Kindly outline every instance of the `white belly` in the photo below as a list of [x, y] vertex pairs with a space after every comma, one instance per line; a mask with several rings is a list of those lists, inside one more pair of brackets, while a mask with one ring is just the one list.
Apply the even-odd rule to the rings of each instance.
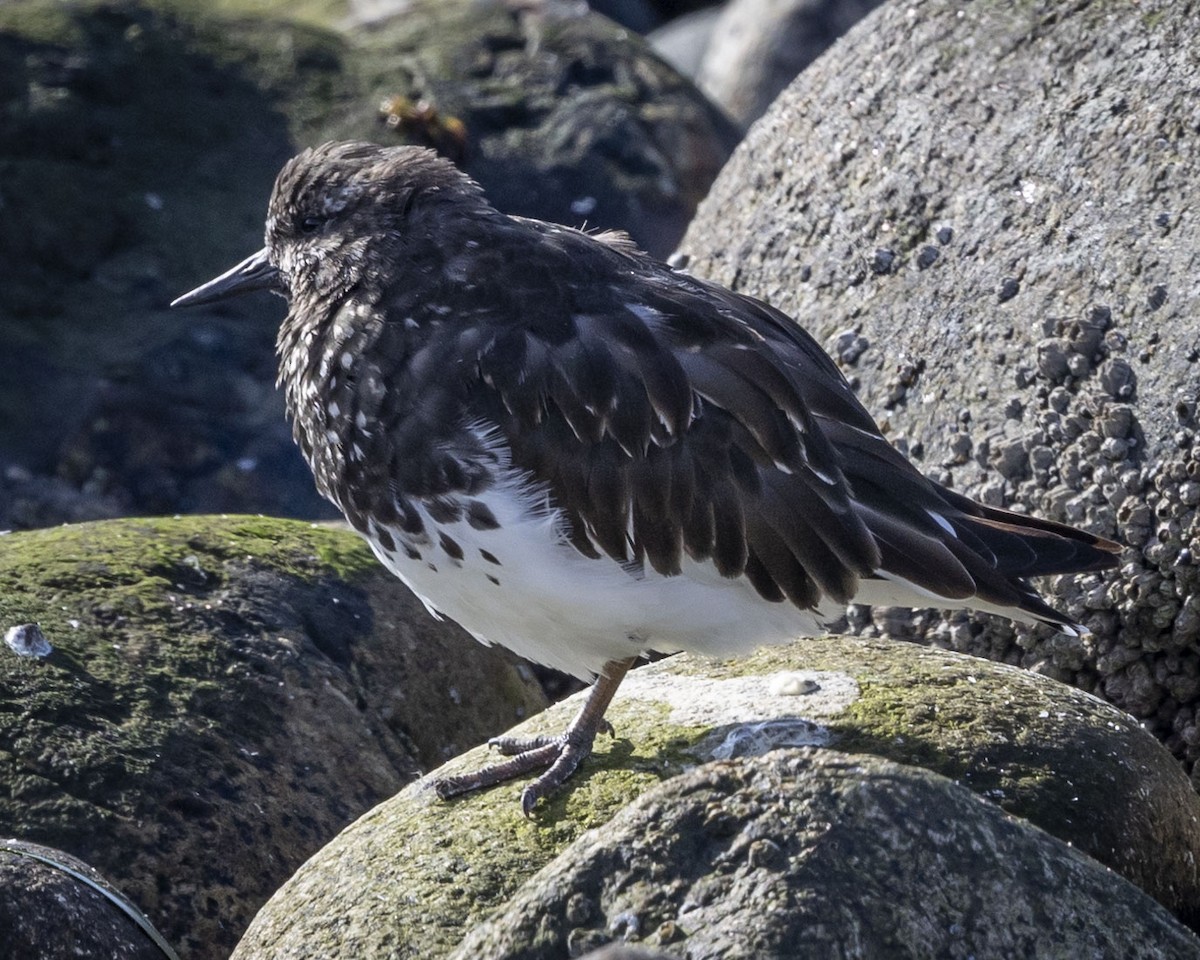
[[[687, 650], [713, 655], [728, 655], [822, 631], [822, 615], [762, 599], [745, 578], [724, 579], [711, 564], [686, 561], [681, 575], [666, 578], [650, 569], [636, 576], [611, 559], [589, 559], [578, 552], [564, 537], [557, 514], [531, 509], [529, 498], [512, 486], [497, 486], [481, 497], [496, 515], [499, 529], [475, 530], [465, 521], [438, 525], [422, 510], [428, 541], [408, 544], [421, 555], [413, 560], [404, 549], [402, 532], [388, 528], [398, 548], [388, 551], [372, 540], [373, 551], [432, 611], [450, 617], [483, 643], [502, 645], [524, 657], [585, 679], [599, 672], [605, 663], [648, 651], [669, 652]], [[460, 560], [441, 546], [440, 533], [450, 537]], [[841, 613], [841, 607], [823, 611], [827, 615]]]

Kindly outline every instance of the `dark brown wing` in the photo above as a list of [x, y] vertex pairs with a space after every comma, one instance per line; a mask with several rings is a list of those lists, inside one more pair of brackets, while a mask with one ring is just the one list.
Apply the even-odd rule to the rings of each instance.
[[854, 507], [836, 458], [800, 396], [796, 373], [783, 366], [770, 343], [697, 286], [623, 246], [615, 249], [576, 232], [529, 224], [539, 239], [509, 271], [494, 314], [518, 319], [495, 327], [476, 355], [480, 383], [471, 400], [480, 417], [498, 423], [517, 463], [546, 485], [570, 521], [572, 542], [587, 555], [605, 554], [627, 565], [647, 564], [665, 575], [679, 573], [684, 557], [712, 561], [725, 576], [747, 575], [764, 597], [812, 607], [825, 595], [847, 601], [880, 561], [875, 541]]
[[947, 600], [980, 599], [1062, 622], [1019, 578], [1037, 573], [1106, 567], [1116, 546], [1068, 528], [983, 508], [928, 481], [886, 442], [827, 354], [795, 323], [763, 303], [677, 273], [634, 252], [563, 228], [513, 221], [514, 243], [494, 249], [520, 249], [520, 258], [493, 265], [488, 330], [473, 355], [479, 380], [470, 400], [479, 417], [497, 422], [512, 450], [514, 462], [546, 485], [568, 517], [572, 541], [583, 553], [675, 574], [685, 557], [712, 561], [725, 576], [745, 574], [764, 597], [811, 608], [825, 598], [852, 600], [860, 578], [891, 573]]

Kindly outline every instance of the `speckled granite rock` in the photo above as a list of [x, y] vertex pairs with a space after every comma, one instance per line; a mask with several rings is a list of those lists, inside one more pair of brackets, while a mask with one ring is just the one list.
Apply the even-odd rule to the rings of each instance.
[[[526, 880], [590, 828], [600, 827], [650, 787], [701, 763], [814, 744], [928, 769], [977, 793], [982, 798], [1087, 853], [1144, 889], [1190, 924], [1200, 924], [1197, 854], [1200, 849], [1200, 801], [1170, 755], [1128, 717], [1102, 701], [1035, 674], [962, 655], [891, 642], [831, 637], [763, 651], [751, 658], [721, 664], [680, 656], [635, 671], [626, 679], [609, 713], [618, 739], [604, 742], [575, 779], [529, 822], [520, 815], [518, 783], [444, 804], [418, 783], [368, 813], [307, 862], [258, 914], [233, 956], [239, 960], [449, 955], [475, 927], [505, 905]], [[526, 734], [561, 730], [577, 704], [568, 700], [523, 725]], [[481, 749], [452, 762], [451, 773], [484, 762]]]
[[504, 654], [481, 647], [451, 624], [434, 622], [415, 598], [377, 564], [356, 534], [297, 522], [249, 518], [201, 518], [110, 521], [0, 536], [0, 629], [9, 641], [0, 650], [0, 833], [62, 848], [94, 866], [123, 891], [186, 957], [223, 959], [258, 906], [302, 861], [354, 818], [427, 769], [541, 707], [543, 698]]
[[932, 476], [978, 498], [1086, 527], [1129, 544], [1119, 575], [1053, 579], [1043, 585], [1054, 603], [1093, 628], [1090, 638], [1024, 630], [997, 619], [890, 611], [883, 625], [895, 632], [1038, 669], [1109, 699], [1144, 721], [1190, 768], [1200, 755], [1200, 463], [1198, 459], [1200, 226], [1185, 212], [1200, 205], [1200, 142], [1194, 120], [1200, 84], [1196, 2], [973, 4], [922, 0], [880, 8], [797, 80], [739, 148], [689, 230], [684, 246], [693, 270], [767, 299], [797, 318], [834, 353], [892, 439]]
[[681, 960], [821, 960], [855, 957], [1059, 960], [1064, 957], [1175, 960], [1196, 957], [1200, 941], [1142, 892], [1060, 841], [1002, 813], [970, 792], [926, 770], [830, 751], [780, 750], [760, 757], [705, 764], [646, 792], [602, 827], [588, 832], [529, 880], [450, 955], [455, 960], [566, 960], [590, 945], [616, 939], [641, 941]]

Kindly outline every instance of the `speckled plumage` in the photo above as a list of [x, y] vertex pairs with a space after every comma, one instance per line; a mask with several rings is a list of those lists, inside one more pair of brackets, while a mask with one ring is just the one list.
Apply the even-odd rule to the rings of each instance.
[[309, 149], [284, 167], [271, 199], [265, 251], [182, 301], [199, 302], [240, 289], [274, 285], [291, 303], [279, 333], [279, 383], [318, 486], [427, 605], [456, 619], [476, 636], [584, 677], [647, 650], [729, 652], [814, 632], [849, 601], [971, 607], [1075, 629], [1032, 591], [1026, 576], [1110, 567], [1117, 546], [1078, 531], [976, 504], [926, 479], [886, 442], [829, 357], [791, 320], [761, 302], [680, 273], [642, 254], [620, 235], [596, 235], [497, 213], [472, 181], [429, 151], [351, 143]]

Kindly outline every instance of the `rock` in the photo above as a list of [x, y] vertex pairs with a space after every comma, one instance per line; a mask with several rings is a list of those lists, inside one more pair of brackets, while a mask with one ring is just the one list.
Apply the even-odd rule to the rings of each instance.
[[576, 955], [579, 945], [622, 939], [663, 949], [664, 955], [702, 960], [721, 958], [973, 957], [977, 960], [1078, 957], [1192, 958], [1200, 942], [1148, 896], [1068, 846], [933, 773], [869, 757], [814, 750], [778, 750], [759, 757], [704, 764], [649, 790], [600, 828], [587, 832], [515, 892], [449, 956], [455, 959], [563, 958]]
[[721, 7], [712, 6], [690, 12], [667, 22], [647, 35], [646, 39], [656, 54], [682, 75], [694, 81], [709, 43], [714, 28], [723, 11]]
[[87, 861], [118, 885], [182, 953], [195, 958], [225, 958], [259, 904], [304, 860], [350, 821], [429, 768], [540, 708], [545, 701], [507, 655], [481, 647], [451, 624], [434, 622], [415, 598], [376, 562], [358, 536], [342, 530], [262, 518], [205, 518], [111, 521], [0, 536], [0, 627], [35, 623], [54, 648], [45, 658], [22, 657], [0, 645], [0, 746], [0, 833], [53, 845]]
[[623, 943], [612, 943], [583, 955], [583, 960], [673, 960], [667, 954], [656, 951], [645, 950]]
[[645, 0], [588, 0], [588, 8], [620, 25], [640, 34], [644, 34], [655, 28], [661, 20], [653, 4]]
[[137, 909], [90, 866], [60, 850], [14, 840], [0, 841], [0, 931], [4, 931], [4, 956], [10, 960], [52, 960], [69, 957], [93, 957], [108, 960], [164, 960], [166, 954], [153, 938], [160, 936]]
[[[538, 13], [521, 13], [507, 0], [415, 0], [407, 9], [355, 39], [364, 61], [359, 73], [371, 96], [326, 130], [337, 137], [356, 136], [387, 143], [423, 141], [462, 161], [460, 165], [483, 185], [492, 203], [505, 212], [574, 225], [627, 230], [646, 250], [664, 257], [674, 249], [696, 207], [740, 136], [734, 126], [689, 83], [655, 57], [644, 40], [572, 3], [545, 3]], [[455, 118], [462, 126], [459, 142], [447, 144], [436, 119], [423, 123], [416, 119], [389, 125], [379, 104], [395, 100], [401, 115], [424, 102], [445, 122]]]
[[711, 34], [695, 78], [699, 87], [745, 128], [764, 113], [778, 94], [831, 44], [882, 1], [878, 0], [732, 0], [724, 6]]
[[[260, 911], [233, 955], [235, 960], [450, 955], [471, 931], [587, 829], [604, 826], [628, 803], [652, 787], [704, 762], [760, 756], [774, 749], [817, 745], [929, 769], [1088, 854], [1139, 886], [1192, 925], [1199, 923], [1200, 883], [1196, 855], [1200, 848], [1200, 800], [1169, 754], [1127, 716], [1102, 701], [1032, 673], [953, 653], [897, 643], [829, 637], [762, 651], [746, 660], [718, 664], [682, 655], [633, 671], [608, 712], [618, 739], [604, 741], [567, 788], [537, 812], [534, 825], [520, 815], [520, 782], [444, 804], [422, 784], [413, 785], [367, 814], [307, 862]], [[522, 727], [525, 734], [561, 731], [577, 705], [567, 700]], [[482, 748], [453, 761], [444, 772], [459, 772], [486, 762]], [[920, 899], [924, 887], [895, 889]], [[589, 940], [576, 943], [580, 951], [600, 945]], [[640, 923], [643, 939], [656, 928]], [[770, 859], [769, 847], [754, 856]]]
[[[1200, 675], [1200, 518], [1183, 485], [1200, 477], [1196, 409], [1200, 386], [1195, 326], [1200, 290], [1193, 252], [1200, 247], [1200, 225], [1177, 212], [1200, 205], [1200, 159], [1192, 123], [1200, 61], [1193, 39], [1200, 3], [1155, 1], [1118, 9], [1045, 0], [1021, 7], [923, 0], [880, 8], [798, 79], [751, 132], [718, 179], [682, 245], [692, 271], [764, 298], [798, 319], [825, 345], [856, 331], [871, 343], [852, 369], [865, 404], [888, 434], [924, 442], [924, 469], [965, 494], [1041, 516], [1075, 523], [1129, 545], [1119, 574], [1053, 578], [1038, 585], [1055, 605], [1093, 630], [1081, 641], [979, 615], [922, 615], [906, 633], [936, 643], [1032, 667], [1110, 700], [1135, 714], [1191, 769], [1200, 755], [1195, 681]], [[888, 274], [869, 270], [872, 252], [883, 246], [898, 252]], [[937, 245], [939, 259], [921, 269], [919, 250]], [[1001, 303], [996, 294], [1007, 277], [1016, 283], [1015, 294]], [[899, 392], [896, 371], [918, 369], [919, 373]], [[1113, 36], [1124, 37], [1121, 57], [1111, 56]]]
[[[0, 458], [38, 477], [57, 476], [99, 503], [92, 513], [52, 492], [42, 504], [29, 483], [21, 512], [4, 518], [23, 526], [112, 513], [188, 511], [206, 497], [216, 510], [281, 511], [328, 517], [290, 437], [272, 381], [273, 328], [257, 319], [278, 305], [235, 303], [222, 310], [167, 318], [166, 303], [176, 294], [221, 266], [225, 250], [251, 250], [262, 243], [264, 201], [280, 165], [294, 152], [293, 137], [311, 129], [307, 122], [349, 96], [344, 43], [335, 35], [295, 23], [249, 19], [232, 24], [210, 14], [190, 20], [146, 3], [24, 1], [0, 4], [0, 252], [5, 267], [0, 302]], [[222, 463], [241, 464], [240, 485], [223, 497], [216, 474]]]
[[117, 499], [88, 493], [59, 478], [36, 474], [25, 467], [0, 461], [0, 531], [51, 526], [61, 523], [113, 518], [121, 515], [121, 506]]
[[[294, 22], [295, 4], [281, 0], [221, 5], [222, 13], [155, 0], [24, 0], [0, 5], [0, 256], [0, 462], [23, 469], [49, 489], [41, 502], [32, 483], [18, 508], [0, 507], [0, 525], [28, 526], [112, 514], [245, 512], [332, 519], [293, 445], [274, 381], [273, 340], [283, 305], [266, 296], [168, 314], [167, 302], [261, 245], [270, 186], [282, 163], [302, 146], [338, 137], [430, 143], [459, 158], [502, 209], [578, 225], [625, 228], [651, 250], [669, 253], [739, 135], [734, 126], [690, 84], [655, 58], [640, 38], [571, 2], [539, 5], [461, 0], [418, 1], [368, 27], [340, 29], [345, 4], [301, 11], [317, 23]], [[96, 502], [78, 507], [52, 491], [51, 476]]]

